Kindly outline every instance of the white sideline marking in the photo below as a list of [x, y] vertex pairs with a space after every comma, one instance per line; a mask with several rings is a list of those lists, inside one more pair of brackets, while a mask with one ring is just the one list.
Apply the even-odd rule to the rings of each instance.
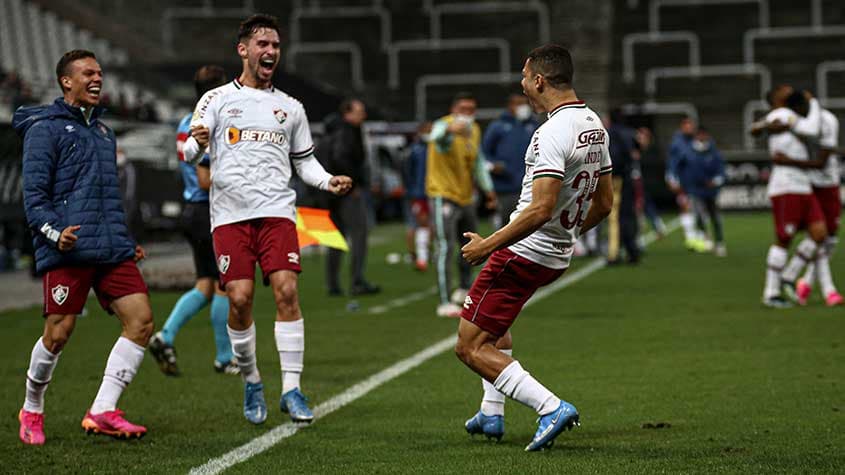
[[[456, 341], [456, 335], [450, 335], [408, 358], [404, 359], [352, 386], [314, 408], [314, 422], [326, 416], [348, 404], [364, 396], [374, 389], [400, 376], [427, 361], [453, 348]], [[218, 474], [267, 450], [285, 439], [294, 435], [299, 429], [308, 426], [289, 422], [278, 426], [266, 433], [224, 454], [190, 470], [189, 474]], [[581, 269], [538, 291], [524, 306], [529, 306], [568, 286], [578, 282], [607, 265], [603, 257], [594, 259]], [[667, 225], [667, 235], [678, 228], [679, 223], [676, 218]], [[643, 244], [647, 246], [657, 239], [653, 232], [644, 236]], [[436, 289], [432, 288], [426, 291], [408, 295], [405, 299], [421, 294], [427, 295]], [[393, 301], [383, 306], [393, 308], [400, 306]], [[415, 297], [416, 300], [423, 297]]]
[[429, 296], [436, 293], [436, 287], [433, 286], [425, 290], [409, 294], [403, 297], [398, 298], [381, 305], [373, 306], [367, 311], [372, 314], [381, 314], [386, 312], [395, 308], [401, 307]]

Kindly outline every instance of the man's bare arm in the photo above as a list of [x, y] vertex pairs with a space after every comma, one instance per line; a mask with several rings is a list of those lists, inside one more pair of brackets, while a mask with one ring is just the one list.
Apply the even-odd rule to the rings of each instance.
[[551, 219], [562, 184], [561, 179], [545, 177], [534, 179], [532, 186], [532, 201], [517, 217], [502, 228], [486, 238], [481, 238], [477, 233], [465, 233], [464, 236], [470, 238], [470, 242], [462, 248], [462, 254], [465, 260], [474, 265], [479, 264], [494, 252], [517, 242], [526, 237], [541, 227]]

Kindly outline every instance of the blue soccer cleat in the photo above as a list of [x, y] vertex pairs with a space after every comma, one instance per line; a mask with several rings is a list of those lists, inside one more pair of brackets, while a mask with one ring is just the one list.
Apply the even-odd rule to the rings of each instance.
[[562, 432], [567, 429], [571, 430], [574, 426], [580, 426], [579, 419], [579, 415], [576, 408], [572, 405], [562, 400], [559, 407], [549, 414], [542, 416], [538, 419], [538, 428], [531, 442], [526, 446], [525, 451], [535, 451], [545, 449], [551, 447], [555, 438]]
[[262, 383], [250, 383], [246, 382], [244, 392], [244, 415], [248, 421], [254, 424], [261, 424], [267, 419], [267, 408], [264, 396]]
[[499, 442], [504, 434], [504, 417], [501, 415], [487, 416], [480, 411], [474, 416], [465, 422], [465, 430], [471, 435], [482, 434], [489, 439], [495, 439]]
[[299, 388], [295, 388], [282, 395], [280, 402], [280, 408], [283, 413], [288, 413], [294, 422], [310, 422], [313, 420], [314, 416], [307, 404], [307, 398], [300, 392]]

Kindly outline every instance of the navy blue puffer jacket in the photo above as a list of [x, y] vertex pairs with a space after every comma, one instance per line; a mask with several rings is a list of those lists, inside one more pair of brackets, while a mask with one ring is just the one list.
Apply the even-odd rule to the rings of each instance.
[[[134, 256], [135, 243], [129, 235], [121, 200], [116, 161], [116, 145], [114, 132], [99, 120], [102, 108], [94, 108], [88, 122], [79, 108], [69, 105], [60, 97], [53, 104], [19, 109], [15, 113], [12, 126], [23, 139], [23, 164], [24, 204], [28, 223], [34, 234], [36, 269], [39, 274], [58, 267], [119, 263]], [[61, 232], [70, 225], [82, 226], [75, 233], [78, 237], [74, 248], [66, 252], [59, 252], [57, 245]]]

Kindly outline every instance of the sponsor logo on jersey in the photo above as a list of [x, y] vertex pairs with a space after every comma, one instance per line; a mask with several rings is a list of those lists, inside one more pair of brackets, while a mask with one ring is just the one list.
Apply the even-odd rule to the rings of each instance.
[[289, 263], [298, 264], [299, 264], [299, 254], [295, 252], [292, 252], [288, 253], [288, 259]]
[[58, 285], [53, 287], [51, 291], [52, 297], [56, 304], [61, 305], [65, 302], [69, 294], [69, 287], [62, 285]]
[[227, 271], [230, 265], [230, 256], [228, 255], [221, 255], [218, 259], [218, 270], [219, 270], [221, 274], [225, 274]]
[[284, 110], [280, 109], [274, 109], [273, 112], [275, 118], [280, 124], [284, 123], [287, 117], [287, 113]]
[[68, 133], [74, 132], [75, 130], [74, 126], [72, 125], [67, 125], [66, 124], [65, 129]]
[[606, 134], [603, 129], [592, 129], [581, 132], [578, 137], [578, 144], [575, 148], [581, 148], [586, 147], [592, 145], [601, 144], [605, 143]]
[[463, 308], [468, 309], [473, 305], [473, 301], [471, 297], [468, 294], [465, 298], [463, 305]]
[[281, 132], [268, 131], [264, 130], [246, 129], [238, 129], [230, 126], [227, 130], [227, 140], [228, 144], [233, 145], [240, 142], [266, 142], [276, 144], [283, 144], [287, 141], [285, 135]]

